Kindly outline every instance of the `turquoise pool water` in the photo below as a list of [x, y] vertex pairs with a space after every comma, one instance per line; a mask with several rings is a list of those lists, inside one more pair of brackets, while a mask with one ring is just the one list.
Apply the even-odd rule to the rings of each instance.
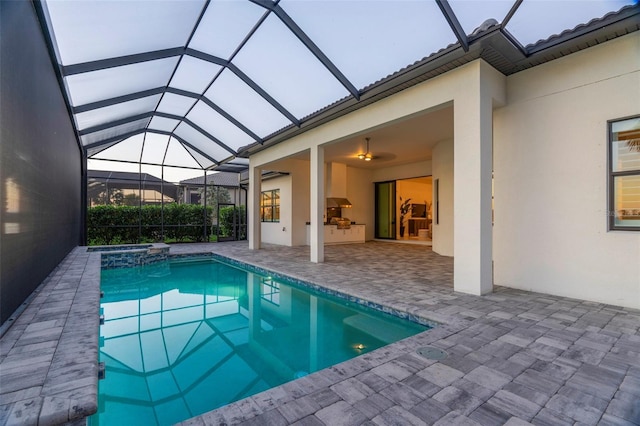
[[106, 364], [106, 378], [99, 382], [98, 413], [91, 418], [91, 425], [168, 425], [192, 417], [343, 361], [428, 329], [423, 326], [315, 292], [310, 292], [274, 279], [211, 260], [195, 262], [166, 262], [153, 266], [102, 271], [101, 287], [104, 294], [101, 305], [106, 320], [100, 330], [100, 361]]

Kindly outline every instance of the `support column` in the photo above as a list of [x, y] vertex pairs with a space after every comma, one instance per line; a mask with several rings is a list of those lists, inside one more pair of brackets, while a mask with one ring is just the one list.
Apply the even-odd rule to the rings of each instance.
[[493, 284], [492, 261], [492, 209], [491, 205], [492, 189], [492, 130], [493, 102], [490, 90], [482, 86], [492, 87], [490, 83], [485, 83], [482, 78], [481, 66], [465, 86], [465, 93], [454, 100], [454, 291], [480, 295], [492, 292]]
[[259, 339], [261, 330], [261, 315], [262, 317], [261, 308], [261, 281], [260, 276], [249, 272], [247, 275], [247, 286], [249, 326], [249, 341], [250, 343]]
[[261, 169], [250, 165], [249, 170], [249, 185], [247, 201], [248, 206], [248, 231], [249, 249], [254, 250], [260, 249], [261, 245], [261, 223], [260, 212], [261, 190], [261, 184], [262, 180]]
[[310, 150], [310, 202], [311, 206], [310, 211], [310, 258], [311, 262], [318, 263], [324, 262], [324, 228], [323, 217], [325, 192], [324, 183], [325, 182], [324, 175], [325, 171], [324, 164], [324, 148], [320, 146], [313, 146]]

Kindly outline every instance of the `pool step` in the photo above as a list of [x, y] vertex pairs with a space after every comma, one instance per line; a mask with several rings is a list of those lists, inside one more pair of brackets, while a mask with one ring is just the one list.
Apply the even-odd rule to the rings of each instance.
[[414, 333], [399, 325], [391, 324], [387, 321], [383, 319], [379, 319], [363, 314], [357, 314], [344, 319], [343, 323], [346, 327], [350, 327], [355, 330], [368, 335], [384, 343], [391, 343], [412, 335]]

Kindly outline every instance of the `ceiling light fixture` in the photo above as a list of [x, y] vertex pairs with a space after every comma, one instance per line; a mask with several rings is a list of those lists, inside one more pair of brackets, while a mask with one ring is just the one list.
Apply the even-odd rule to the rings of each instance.
[[362, 160], [369, 161], [373, 160], [372, 159], [372, 156], [369, 151], [369, 144], [370, 138], [368, 137], [365, 138], [366, 142], [366, 153], [363, 154], [363, 153], [358, 154], [358, 158]]

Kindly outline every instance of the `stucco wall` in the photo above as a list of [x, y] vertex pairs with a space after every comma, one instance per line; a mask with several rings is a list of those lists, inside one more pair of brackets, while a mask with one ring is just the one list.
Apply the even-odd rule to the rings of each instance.
[[[454, 157], [453, 140], [439, 142], [433, 149], [432, 160], [432, 165], [433, 171], [432, 180], [434, 191], [433, 198], [434, 202], [433, 211], [433, 240], [432, 247], [433, 251], [441, 255], [448, 256], [453, 256], [454, 242], [453, 227], [453, 184], [454, 178], [453, 169]], [[436, 224], [436, 196], [435, 192], [436, 180], [438, 180], [438, 201], [437, 211], [438, 216]]]
[[352, 204], [352, 208], [346, 208], [342, 210], [342, 215], [358, 223], [366, 225], [365, 232], [365, 239], [371, 241], [374, 237], [375, 226], [374, 222], [375, 218], [374, 203], [374, 185], [372, 179], [372, 174], [370, 170], [351, 167], [347, 167], [347, 197]]
[[635, 33], [508, 77], [507, 81], [508, 105], [495, 111], [494, 124], [495, 215], [494, 236], [494, 283], [499, 285], [632, 307], [640, 308], [640, 232], [607, 231], [607, 121], [640, 113], [640, 34]]
[[272, 223], [266, 222], [261, 223], [261, 237], [263, 242], [291, 246], [306, 245], [306, 224], [309, 220], [310, 214], [310, 174], [308, 161], [288, 159], [278, 163], [276, 169], [281, 172], [289, 173], [287, 175], [262, 181], [261, 191], [280, 189], [280, 221]]
[[291, 244], [294, 246], [306, 245], [306, 222], [310, 222], [310, 162], [301, 160], [291, 160], [291, 165], [289, 169], [292, 179], [291, 187], [294, 195], [292, 199], [292, 215], [290, 227], [292, 233]]
[[428, 176], [432, 174], [432, 161], [420, 161], [422, 162], [417, 162], [398, 166], [388, 167], [373, 170], [373, 178], [375, 182], [380, 182], [394, 180]]
[[277, 189], [280, 190], [280, 222], [261, 222], [261, 234], [262, 242], [290, 246], [292, 242], [291, 230], [292, 216], [292, 176], [288, 175], [262, 181], [261, 192]]
[[0, 97], [0, 295], [0, 322], [4, 322], [74, 247], [80, 243], [82, 206], [81, 197], [82, 176], [81, 172], [82, 158], [36, 15], [32, 2], [0, 1]]

